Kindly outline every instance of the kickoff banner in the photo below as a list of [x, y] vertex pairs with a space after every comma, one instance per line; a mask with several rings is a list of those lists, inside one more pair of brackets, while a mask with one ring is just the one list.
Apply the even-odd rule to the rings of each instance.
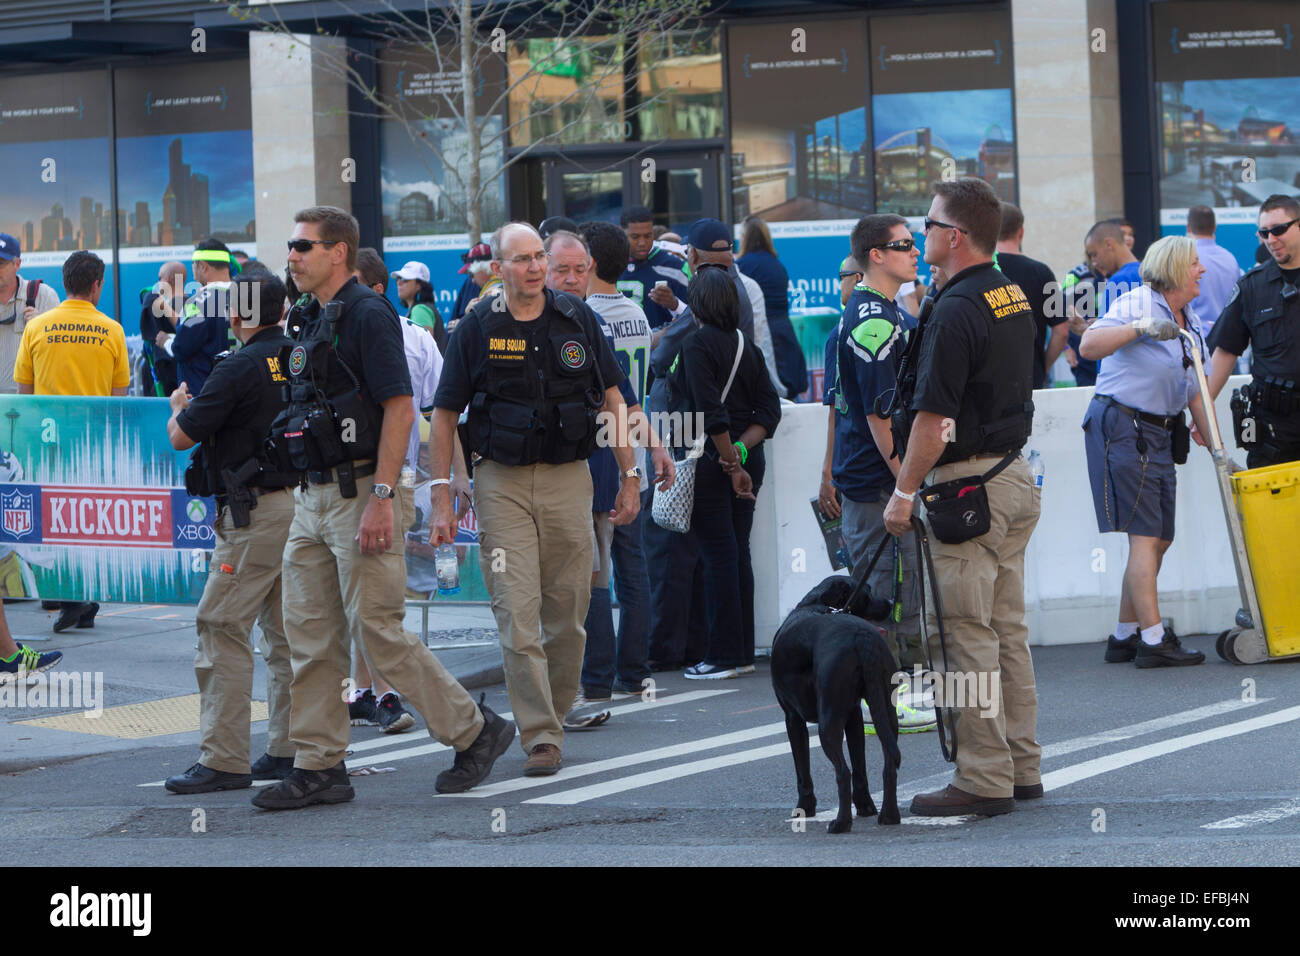
[[[119, 603], [196, 604], [202, 594], [215, 537], [213, 527], [215, 500], [190, 496], [183, 489], [183, 476], [191, 451], [174, 451], [167, 436], [170, 404], [162, 398], [0, 395], [0, 596], [60, 600], [94, 600]], [[462, 559], [462, 585], [457, 601], [488, 599], [479, 574], [477, 540], [471, 511], [456, 540]], [[408, 559], [423, 550], [408, 537]]]

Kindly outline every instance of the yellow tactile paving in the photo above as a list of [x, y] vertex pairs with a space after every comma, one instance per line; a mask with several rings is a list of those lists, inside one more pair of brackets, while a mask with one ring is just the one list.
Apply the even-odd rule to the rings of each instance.
[[[16, 721], [15, 725], [40, 727], [126, 739], [135, 739], [196, 731], [200, 730], [200, 695], [193, 694], [107, 708], [97, 717], [87, 717], [79, 713]], [[254, 700], [251, 707], [251, 720], [264, 722], [268, 717], [267, 702]]]

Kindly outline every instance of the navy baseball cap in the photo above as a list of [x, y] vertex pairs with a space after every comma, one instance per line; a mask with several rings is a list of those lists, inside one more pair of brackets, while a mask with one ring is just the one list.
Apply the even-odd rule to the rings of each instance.
[[0, 259], [7, 261], [21, 257], [21, 249], [19, 241], [13, 236], [8, 234], [0, 233]]
[[687, 238], [687, 244], [701, 252], [730, 252], [733, 248], [733, 242], [731, 230], [723, 223], [715, 219], [705, 218], [697, 221], [691, 225]]

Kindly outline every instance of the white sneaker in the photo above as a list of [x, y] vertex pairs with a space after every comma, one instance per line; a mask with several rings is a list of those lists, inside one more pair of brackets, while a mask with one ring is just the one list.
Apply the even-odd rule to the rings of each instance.
[[[936, 713], [932, 707], [914, 708], [905, 703], [901, 699], [897, 705], [897, 711], [900, 734], [926, 732], [935, 729], [937, 722]], [[866, 702], [862, 700], [861, 705], [864, 719], [865, 733], [869, 735], [875, 735], [875, 729]]]
[[735, 678], [738, 674], [738, 669], [734, 667], [720, 667], [702, 662], [684, 670], [684, 678], [696, 680], [713, 680]]
[[754, 673], [756, 669], [755, 665], [751, 663], [746, 665], [741, 665], [735, 668], [737, 674], [745, 674]]

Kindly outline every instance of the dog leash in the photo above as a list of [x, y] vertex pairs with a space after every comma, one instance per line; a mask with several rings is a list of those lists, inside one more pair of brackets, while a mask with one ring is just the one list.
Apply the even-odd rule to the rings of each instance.
[[885, 534], [876, 550], [874, 556], [859, 576], [858, 567], [853, 570], [854, 587], [849, 594], [842, 607], [833, 609], [831, 613], [842, 613], [850, 607], [866, 585], [867, 580], [883, 552], [886, 545], [892, 540], [897, 540], [891, 535]]
[[[924, 522], [913, 514], [911, 520], [916, 542], [918, 569], [929, 576], [930, 588], [934, 601], [941, 659], [943, 666], [942, 673], [948, 673], [948, 669], [942, 600]], [[951, 708], [941, 708], [936, 694], [935, 708], [936, 712], [936, 724], [942, 753], [946, 762], [954, 763], [958, 750], [955, 718], [950, 729], [946, 731], [945, 724], [945, 710], [951, 712]], [[920, 622], [923, 632], [927, 663], [931, 672], [935, 672], [926, 610], [925, 583], [923, 579], [920, 589]], [[951, 735], [951, 749], [947, 743]]]

